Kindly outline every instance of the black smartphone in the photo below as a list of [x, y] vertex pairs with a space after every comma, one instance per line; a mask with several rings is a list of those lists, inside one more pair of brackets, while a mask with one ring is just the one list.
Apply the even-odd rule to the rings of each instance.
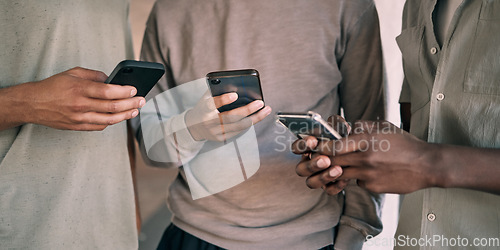
[[337, 140], [343, 137], [322, 118], [320, 114], [310, 111], [306, 113], [296, 113], [276, 112], [276, 118], [277, 116], [276, 122], [290, 130], [291, 132], [299, 138], [302, 138], [306, 136], [314, 136], [319, 139], [324, 140]]
[[128, 60], [124, 60], [117, 65], [106, 81], [106, 83], [116, 84], [121, 85], [130, 85], [136, 87], [137, 91], [136, 96], [141, 96], [145, 97], [148, 93], [163, 75], [165, 71], [163, 64], [151, 62]]
[[244, 106], [256, 100], [260, 100], [264, 101], [258, 71], [254, 69], [245, 69], [241, 70], [219, 71], [206, 74], [206, 80], [213, 97], [227, 93], [236, 92], [238, 95], [238, 99], [232, 103], [218, 108], [219, 112], [223, 112]]

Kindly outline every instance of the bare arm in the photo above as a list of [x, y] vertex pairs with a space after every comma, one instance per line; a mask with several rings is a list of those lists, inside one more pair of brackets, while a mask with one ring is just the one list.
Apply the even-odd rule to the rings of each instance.
[[[500, 160], [500, 149], [489, 149], [427, 143], [401, 130], [387, 122], [357, 122], [357, 126], [353, 130], [354, 134], [339, 141], [318, 144], [318, 152], [324, 156], [317, 156], [326, 161], [326, 165], [350, 166], [341, 169], [342, 173], [337, 179], [326, 175], [314, 175], [309, 178], [308, 185], [312, 188], [318, 188], [331, 181], [345, 179], [357, 179], [359, 185], [373, 192], [382, 193], [408, 193], [431, 187], [454, 188], [464, 188], [493, 193], [500, 194], [500, 169], [497, 164]], [[313, 172], [326, 169], [317, 164], [317, 157], [309, 161], [302, 162], [296, 167], [302, 171], [308, 171]], [[315, 140], [313, 137], [307, 140]]]
[[106, 79], [106, 75], [102, 72], [81, 68], [74, 68], [58, 74], [41, 81], [24, 83], [11, 87], [0, 89], [0, 98], [3, 102], [4, 108], [0, 109], [0, 131], [28, 123], [39, 124], [58, 129], [75, 130], [102, 130], [108, 126], [136, 116], [138, 112], [138, 108], [144, 105], [144, 97], [133, 97], [137, 91], [134, 87], [113, 85], [103, 83]]

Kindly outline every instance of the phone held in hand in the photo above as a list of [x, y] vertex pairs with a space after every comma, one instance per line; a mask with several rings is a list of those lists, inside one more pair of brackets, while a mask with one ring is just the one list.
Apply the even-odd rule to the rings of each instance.
[[117, 65], [106, 81], [106, 83], [116, 84], [121, 85], [130, 85], [136, 87], [137, 91], [136, 96], [140, 96], [145, 97], [163, 75], [165, 71], [163, 64], [151, 62], [128, 60], [124, 60]]
[[218, 108], [219, 112], [223, 112], [244, 106], [256, 100], [260, 100], [264, 101], [258, 71], [254, 69], [245, 69], [241, 70], [219, 71], [206, 74], [206, 80], [213, 97], [227, 93], [236, 92], [238, 95], [238, 99], [232, 103]]
[[310, 111], [306, 113], [297, 113], [277, 112], [276, 115], [277, 119], [276, 122], [281, 125], [285, 127], [295, 135], [299, 138], [303, 138], [307, 136], [313, 136], [319, 139], [324, 140], [337, 140], [343, 137], [322, 118], [320, 114]]

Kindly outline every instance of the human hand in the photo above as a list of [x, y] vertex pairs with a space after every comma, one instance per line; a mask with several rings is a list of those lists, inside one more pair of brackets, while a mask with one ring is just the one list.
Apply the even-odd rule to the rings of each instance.
[[[421, 189], [440, 185], [439, 180], [444, 173], [435, 168], [432, 163], [434, 154], [432, 153], [437, 145], [429, 144], [409, 134], [390, 123], [385, 121], [372, 122], [368, 121], [359, 121], [354, 124], [353, 134], [340, 140], [325, 143], [319, 142], [316, 148], [317, 153], [328, 156], [325, 163], [312, 160], [302, 164], [301, 169], [308, 168], [314, 170], [321, 167], [329, 171], [336, 172], [332, 169], [342, 170], [335, 180], [356, 179], [359, 186], [376, 193], [396, 193], [405, 194]], [[333, 179], [316, 175], [309, 178], [307, 183], [309, 187], [314, 188], [321, 187]], [[334, 167], [325, 167], [328, 163]], [[342, 169], [336, 166], [348, 166]]]
[[[306, 177], [306, 185], [311, 188], [323, 188], [325, 192], [331, 195], [334, 195], [342, 191], [347, 185], [349, 181], [348, 179], [338, 180], [338, 179], [342, 173], [342, 168], [339, 166], [330, 166], [331, 162], [328, 156], [316, 153], [315, 150], [319, 143], [318, 139], [313, 136], [310, 136], [303, 139], [296, 140], [292, 145], [292, 151], [297, 154], [302, 154], [302, 159], [296, 167], [296, 173], [302, 177]], [[349, 135], [351, 128], [349, 124], [340, 116], [334, 115], [329, 117], [327, 121], [333, 128], [343, 136]], [[318, 187], [318, 180], [320, 180], [321, 185]]]
[[195, 107], [186, 113], [186, 124], [190, 133], [196, 141], [204, 140], [219, 141], [224, 141], [243, 132], [251, 126], [259, 122], [271, 113], [271, 108], [268, 106], [264, 107], [264, 103], [260, 100], [254, 101], [242, 107], [220, 113], [216, 109], [220, 107], [232, 103], [238, 99], [237, 93], [229, 93], [214, 97], [207, 91], [203, 96]]
[[22, 104], [21, 114], [25, 123], [35, 123], [58, 129], [71, 130], [102, 130], [108, 126], [137, 116], [139, 108], [145, 104], [144, 97], [134, 97], [137, 91], [135, 87], [114, 85], [104, 83], [107, 77], [103, 72], [77, 67], [50, 77], [41, 81], [17, 85], [19, 91], [13, 92], [13, 98]]

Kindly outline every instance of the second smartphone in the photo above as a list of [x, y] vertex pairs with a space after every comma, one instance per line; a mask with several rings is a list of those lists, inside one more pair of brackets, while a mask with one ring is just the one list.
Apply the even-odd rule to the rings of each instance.
[[106, 83], [122, 85], [131, 85], [137, 88], [137, 96], [145, 97], [148, 93], [163, 75], [165, 71], [163, 64], [151, 62], [128, 60], [124, 60], [117, 65], [106, 81]]
[[228, 93], [234, 92], [238, 94], [238, 99], [232, 103], [218, 108], [219, 112], [223, 112], [244, 106], [256, 100], [260, 100], [264, 101], [258, 71], [254, 69], [245, 69], [241, 70], [220, 71], [208, 73], [206, 76], [207, 83], [213, 97]]

